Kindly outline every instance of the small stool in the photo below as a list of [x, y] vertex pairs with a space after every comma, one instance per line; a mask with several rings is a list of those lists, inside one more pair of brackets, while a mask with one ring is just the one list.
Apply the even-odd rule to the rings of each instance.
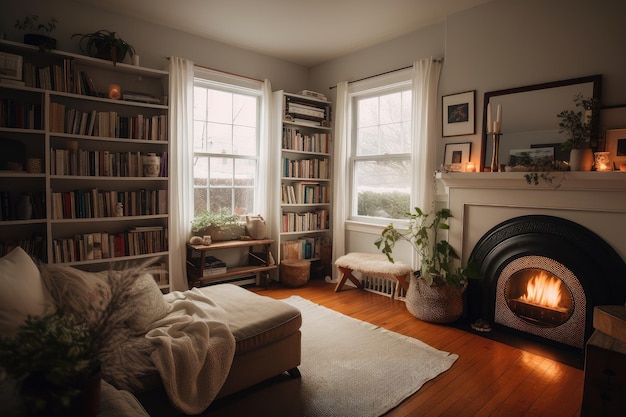
[[[406, 279], [413, 271], [410, 266], [400, 261], [390, 262], [385, 254], [361, 253], [356, 252], [344, 255], [338, 258], [335, 263], [339, 271], [339, 280], [335, 289], [335, 293], [341, 290], [347, 279], [354, 283], [359, 288], [363, 288], [362, 283], [351, 273], [355, 271], [375, 276], [387, 277], [397, 280], [399, 286], [401, 286], [405, 291], [408, 290], [408, 283]], [[392, 297], [392, 301], [399, 291], [397, 286], [395, 292]]]
[[310, 277], [310, 261], [299, 259], [286, 259], [280, 262], [280, 282], [289, 287], [300, 287], [306, 285]]

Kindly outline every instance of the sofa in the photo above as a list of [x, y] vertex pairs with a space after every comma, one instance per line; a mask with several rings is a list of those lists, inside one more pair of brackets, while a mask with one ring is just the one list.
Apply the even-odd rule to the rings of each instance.
[[133, 392], [142, 402], [153, 403], [155, 399], [168, 398], [168, 404], [174, 411], [185, 414], [198, 414], [207, 408], [214, 399], [224, 397], [285, 372], [294, 377], [299, 377], [301, 345], [301, 316], [299, 310], [283, 302], [259, 295], [230, 283], [162, 294], [151, 275], [149, 266], [126, 267], [119, 271], [89, 272], [66, 266], [37, 264], [19, 247], [0, 259], [0, 329], [3, 335], [11, 335], [28, 316], [40, 316], [58, 308], [89, 320], [92, 313], [112, 299], [119, 282], [130, 282], [125, 290], [126, 301], [117, 311], [116, 327], [100, 357], [102, 378], [118, 389]]

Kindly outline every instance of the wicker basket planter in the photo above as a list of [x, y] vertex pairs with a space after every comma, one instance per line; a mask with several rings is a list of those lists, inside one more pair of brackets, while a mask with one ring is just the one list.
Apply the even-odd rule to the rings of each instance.
[[466, 286], [456, 287], [446, 285], [432, 286], [427, 285], [424, 280], [412, 275], [410, 281], [409, 287], [405, 297], [407, 310], [418, 319], [428, 322], [435, 323], [449, 323], [457, 320], [463, 315], [463, 296]]

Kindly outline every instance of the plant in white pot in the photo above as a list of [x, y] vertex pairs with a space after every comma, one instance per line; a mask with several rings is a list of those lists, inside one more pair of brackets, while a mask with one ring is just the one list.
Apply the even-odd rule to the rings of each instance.
[[597, 126], [598, 108], [599, 103], [595, 97], [585, 98], [581, 93], [574, 97], [575, 106], [581, 110], [565, 110], [557, 114], [559, 120], [559, 133], [565, 133], [569, 138], [562, 143], [563, 150], [570, 150], [570, 169], [574, 171], [587, 171], [591, 170], [593, 163], [593, 152], [592, 148], [596, 146], [596, 142], [593, 133], [594, 127]]
[[395, 245], [398, 241], [406, 241], [411, 245], [418, 255], [420, 260], [420, 269], [412, 275], [406, 297], [406, 307], [416, 317], [425, 321], [440, 323], [452, 322], [460, 318], [463, 312], [463, 295], [469, 278], [480, 278], [477, 270], [470, 261], [465, 268], [454, 266], [454, 260], [458, 259], [457, 254], [447, 240], [439, 240], [438, 231], [450, 229], [447, 221], [451, 216], [449, 209], [443, 209], [429, 213], [424, 213], [420, 208], [415, 207], [413, 212], [407, 213], [409, 221], [406, 231], [397, 230], [391, 223], [381, 232], [381, 236], [375, 241], [375, 245], [393, 262], [392, 252]]

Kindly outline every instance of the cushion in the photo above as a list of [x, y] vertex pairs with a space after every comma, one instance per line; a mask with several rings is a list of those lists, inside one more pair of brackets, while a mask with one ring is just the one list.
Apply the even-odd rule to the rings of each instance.
[[257, 349], [283, 339], [299, 330], [302, 322], [301, 313], [297, 308], [278, 300], [257, 294], [234, 284], [220, 284], [198, 288], [201, 292], [212, 300], [226, 312], [229, 327], [236, 340], [236, 355]]
[[41, 272], [44, 283], [52, 296], [58, 308], [81, 319], [85, 318], [90, 321], [94, 320], [97, 314], [105, 308], [111, 296], [111, 291], [106, 278], [107, 272], [90, 272], [67, 266], [59, 265], [42, 265]]
[[21, 247], [17, 247], [0, 259], [0, 334], [4, 336], [11, 336], [16, 334], [19, 327], [29, 316], [41, 316], [46, 313], [48, 305], [48, 298], [37, 266], [26, 252]]
[[153, 322], [162, 318], [167, 314], [169, 306], [165, 300], [162, 293], [151, 274], [145, 273], [138, 276], [136, 282], [132, 287], [130, 291], [132, 296], [135, 300], [133, 308], [135, 310], [133, 315], [126, 322], [132, 329], [142, 333], [147, 331]]

